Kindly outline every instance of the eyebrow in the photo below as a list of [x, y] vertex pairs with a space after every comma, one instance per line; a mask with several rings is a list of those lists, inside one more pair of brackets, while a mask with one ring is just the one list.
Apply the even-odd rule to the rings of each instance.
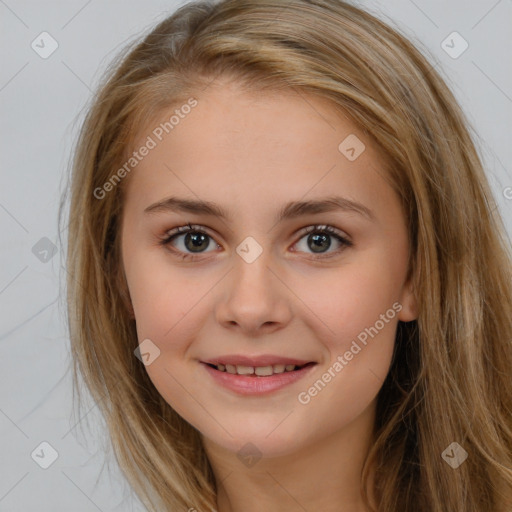
[[[356, 213], [375, 223], [376, 219], [374, 212], [362, 204], [344, 197], [335, 196], [325, 198], [316, 200], [304, 201], [293, 201], [286, 204], [278, 213], [274, 222], [279, 222], [283, 220], [291, 219], [310, 214], [316, 214], [334, 211], [338, 210]], [[218, 217], [228, 221], [231, 217], [228, 212], [218, 205], [208, 201], [185, 199], [187, 198], [168, 197], [145, 208], [144, 213], [149, 214], [168, 212], [184, 212], [194, 214], [200, 214]]]

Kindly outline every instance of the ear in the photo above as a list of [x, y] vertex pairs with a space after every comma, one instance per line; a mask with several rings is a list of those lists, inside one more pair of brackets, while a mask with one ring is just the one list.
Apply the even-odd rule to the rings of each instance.
[[414, 281], [412, 277], [403, 285], [402, 291], [399, 302], [403, 306], [398, 315], [398, 318], [400, 321], [407, 322], [418, 319], [418, 309], [417, 298], [414, 285]]

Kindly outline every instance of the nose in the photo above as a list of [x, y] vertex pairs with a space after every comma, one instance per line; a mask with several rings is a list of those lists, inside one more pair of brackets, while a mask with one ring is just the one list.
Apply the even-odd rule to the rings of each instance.
[[273, 262], [268, 250], [264, 252], [252, 262], [247, 261], [237, 255], [232, 269], [226, 277], [221, 292], [217, 298], [216, 309], [216, 317], [218, 322], [226, 328], [237, 329], [249, 336], [255, 336], [259, 333], [269, 334], [286, 326], [289, 322], [292, 316], [290, 300], [291, 292], [286, 284], [286, 279], [279, 267]]

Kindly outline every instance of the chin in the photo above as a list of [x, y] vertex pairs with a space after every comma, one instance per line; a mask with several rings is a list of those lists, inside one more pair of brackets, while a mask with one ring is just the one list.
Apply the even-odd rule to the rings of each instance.
[[223, 449], [236, 454], [243, 461], [244, 457], [252, 458], [271, 458], [285, 456], [295, 453], [314, 440], [306, 438], [307, 432], [303, 429], [294, 429], [279, 423], [283, 420], [269, 422], [259, 421], [255, 418], [256, 425], [237, 425], [223, 424], [224, 428], [229, 432], [231, 436], [222, 429], [211, 432], [211, 428], [204, 430], [202, 435]]

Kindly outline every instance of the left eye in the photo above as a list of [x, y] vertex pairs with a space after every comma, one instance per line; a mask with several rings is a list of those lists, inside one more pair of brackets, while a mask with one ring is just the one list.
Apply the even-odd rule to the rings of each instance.
[[[329, 257], [333, 254], [338, 253], [347, 247], [350, 247], [354, 244], [344, 236], [334, 227], [326, 225], [318, 225], [314, 226], [311, 226], [302, 231], [302, 236], [296, 244], [300, 243], [304, 238], [308, 248], [312, 249], [314, 253], [318, 255], [317, 258], [325, 257]], [[329, 249], [331, 246], [331, 237], [336, 240], [340, 247], [330, 253], [326, 253], [323, 249]]]
[[[211, 252], [206, 250], [214, 239], [200, 226], [194, 226], [190, 224], [186, 226], [182, 226], [169, 231], [164, 239], [160, 241], [161, 245], [169, 246], [172, 251], [179, 254], [182, 259], [195, 258], [195, 256], [204, 252]], [[304, 237], [308, 246], [315, 254], [313, 258], [329, 257], [341, 251], [346, 247], [350, 247], [354, 244], [341, 234], [336, 228], [326, 225], [314, 225], [301, 230], [301, 237], [296, 245], [300, 243]], [[326, 253], [331, 246], [330, 238], [334, 238], [340, 245], [339, 249]], [[175, 249], [174, 243], [182, 237], [184, 237], [183, 241], [183, 248]]]

